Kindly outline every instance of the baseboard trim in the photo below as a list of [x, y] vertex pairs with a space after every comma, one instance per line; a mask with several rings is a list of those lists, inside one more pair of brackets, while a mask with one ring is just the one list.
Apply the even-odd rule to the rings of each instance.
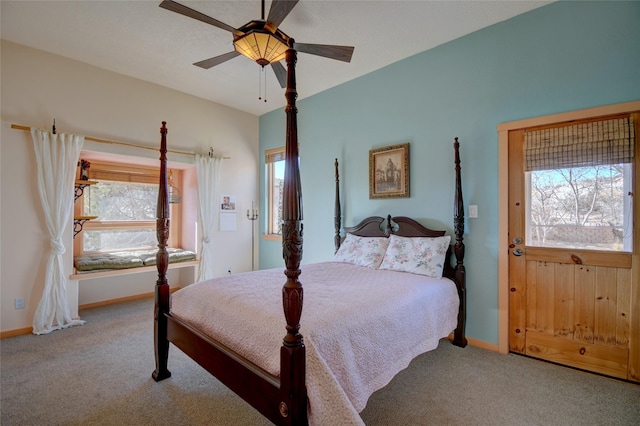
[[484, 341], [468, 337], [467, 340], [469, 345], [482, 349], [483, 349], [495, 352], [499, 352], [499, 346], [496, 344], [489, 343]]
[[[489, 343], [484, 341], [468, 337], [467, 336], [467, 341], [468, 345], [487, 350], [495, 352], [499, 352], [499, 346], [496, 344]], [[449, 340], [453, 341], [454, 337], [454, 336], [453, 332], [448, 336], [448, 340]]]
[[23, 328], [12, 330], [4, 331], [0, 331], [0, 340], [2, 339], [19, 336], [22, 335], [31, 334], [33, 329], [32, 327], [25, 327], [27, 328]]
[[[90, 309], [130, 301], [153, 297], [155, 293], [153, 292], [149, 292], [136, 295], [112, 299], [91, 303], [79, 305], [78, 310]], [[17, 329], [4, 331], [0, 331], [0, 340], [7, 338], [30, 334], [32, 333], [33, 327], [26, 327]], [[174, 292], [180, 289], [178, 286], [169, 291]], [[73, 318], [77, 320], [81, 318]]]
[[[101, 301], [87, 304], [79, 305], [78, 310], [88, 309], [126, 302], [136, 300], [153, 297], [156, 294], [153, 292], [152, 292], [135, 295], [118, 298]], [[180, 289], [180, 287], [173, 287], [169, 290], [172, 293]]]
[[148, 293], [144, 293], [136, 295], [123, 297], [112, 299], [105, 300], [81, 305], [78, 306], [78, 311], [82, 310], [95, 308], [120, 303], [147, 298], [154, 296], [153, 292]]

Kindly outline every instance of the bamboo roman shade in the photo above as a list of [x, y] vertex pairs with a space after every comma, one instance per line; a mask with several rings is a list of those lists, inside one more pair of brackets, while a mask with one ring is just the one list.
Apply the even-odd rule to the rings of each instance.
[[633, 161], [634, 154], [635, 132], [632, 118], [627, 116], [579, 123], [571, 123], [567, 125], [541, 129], [525, 130], [525, 171], [546, 170], [614, 164], [629, 163]]
[[151, 184], [158, 184], [159, 178], [159, 169], [157, 168], [117, 164], [97, 162], [91, 162], [89, 173], [90, 179], [98, 181], [114, 181]]

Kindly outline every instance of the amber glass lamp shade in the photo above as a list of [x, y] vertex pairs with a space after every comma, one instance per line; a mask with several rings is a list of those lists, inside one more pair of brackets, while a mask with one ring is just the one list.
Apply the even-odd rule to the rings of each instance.
[[234, 40], [234, 47], [237, 52], [263, 66], [265, 66], [273, 62], [284, 60], [286, 51], [288, 48], [285, 42], [273, 34], [263, 30], [256, 29], [247, 33], [241, 37]]

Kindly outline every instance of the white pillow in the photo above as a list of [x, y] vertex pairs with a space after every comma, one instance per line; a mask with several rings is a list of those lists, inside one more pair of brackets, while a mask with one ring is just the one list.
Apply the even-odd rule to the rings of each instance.
[[427, 237], [402, 237], [391, 234], [388, 248], [383, 260], [379, 268], [383, 269], [406, 272], [440, 278], [442, 277], [445, 260], [450, 241], [450, 236], [437, 237], [433, 238]]
[[389, 243], [389, 239], [385, 237], [362, 237], [347, 233], [345, 239], [333, 259], [336, 262], [348, 263], [361, 266], [377, 269], [380, 265], [387, 249]]

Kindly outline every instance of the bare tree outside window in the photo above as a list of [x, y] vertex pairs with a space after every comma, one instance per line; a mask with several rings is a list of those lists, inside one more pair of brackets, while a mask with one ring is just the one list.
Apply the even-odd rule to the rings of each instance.
[[[98, 215], [97, 221], [105, 225], [97, 228], [85, 230], [82, 235], [84, 251], [89, 252], [102, 252], [118, 250], [150, 249], [157, 245], [157, 241], [154, 227], [155, 219], [155, 209], [158, 193], [158, 186], [150, 184], [110, 181], [102, 181], [90, 188], [90, 193], [84, 198], [84, 210]], [[117, 224], [126, 224], [130, 225], [125, 230]]]
[[620, 251], [629, 251], [625, 246], [625, 239], [630, 240], [631, 203], [625, 200], [628, 195], [625, 190], [631, 175], [630, 165], [624, 164], [609, 165], [533, 171], [528, 173], [530, 188], [530, 211], [528, 215], [528, 231], [527, 244], [535, 246], [558, 247]]

